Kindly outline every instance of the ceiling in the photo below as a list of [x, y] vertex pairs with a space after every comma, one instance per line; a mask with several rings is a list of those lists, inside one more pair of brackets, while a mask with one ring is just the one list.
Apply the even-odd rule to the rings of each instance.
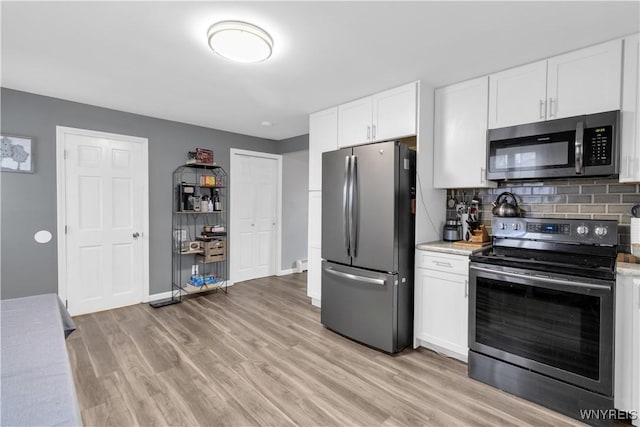
[[[1, 84], [5, 87], [150, 116], [276, 140], [307, 134], [309, 113], [414, 80], [437, 87], [489, 73], [639, 31], [640, 1], [554, 2], [361, 2], [17, 2], [1, 1], [2, 50]], [[212, 23], [228, 19], [248, 21], [264, 28], [274, 39], [274, 56], [260, 64], [236, 64], [213, 54], [206, 43], [206, 31]], [[260, 125], [265, 120], [274, 123], [270, 128]]]

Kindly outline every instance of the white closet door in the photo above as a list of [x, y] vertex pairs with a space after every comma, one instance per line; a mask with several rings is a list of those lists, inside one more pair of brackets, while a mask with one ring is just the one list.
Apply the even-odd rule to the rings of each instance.
[[274, 275], [277, 271], [276, 261], [278, 222], [278, 185], [279, 163], [278, 156], [266, 155], [262, 157], [259, 152], [254, 155], [233, 153], [230, 184], [232, 193], [231, 198], [232, 207], [230, 213], [232, 220], [231, 238], [229, 243], [232, 250], [231, 263], [232, 280], [236, 282]]

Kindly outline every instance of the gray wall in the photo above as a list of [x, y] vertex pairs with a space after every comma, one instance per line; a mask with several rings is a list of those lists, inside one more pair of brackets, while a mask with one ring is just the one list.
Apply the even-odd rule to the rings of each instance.
[[[308, 134], [279, 142], [279, 148], [283, 154], [283, 173], [282, 220], [283, 224], [282, 241], [282, 269], [289, 269], [295, 267], [295, 261], [299, 259], [307, 259], [307, 235], [308, 213], [308, 177], [309, 171], [308, 148]], [[300, 151], [283, 152], [282, 151], [296, 149]]]
[[[35, 174], [1, 173], [1, 232], [1, 299], [57, 292], [56, 181], [56, 125], [144, 137], [149, 139], [150, 281], [150, 294], [170, 291], [171, 269], [171, 242], [172, 170], [186, 160], [186, 152], [196, 147], [213, 149], [217, 163], [228, 169], [230, 147], [277, 154], [279, 142], [128, 113], [2, 88], [1, 93], [1, 133], [33, 137]], [[48, 244], [37, 244], [33, 238], [35, 232], [42, 229], [51, 231], [54, 237]], [[301, 166], [295, 161], [286, 161], [297, 169]], [[289, 234], [285, 220], [283, 233]]]
[[[277, 142], [276, 147], [276, 154], [283, 154], [291, 152], [308, 150], [309, 146], [309, 135], [307, 134], [302, 135], [282, 140]], [[307, 178], [308, 181], [308, 175]]]

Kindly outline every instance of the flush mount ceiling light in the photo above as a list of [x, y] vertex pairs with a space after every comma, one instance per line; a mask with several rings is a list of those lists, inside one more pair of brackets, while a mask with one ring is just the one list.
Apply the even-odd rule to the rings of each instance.
[[211, 26], [207, 32], [209, 46], [217, 54], [231, 60], [239, 62], [250, 63], [260, 62], [269, 58], [272, 53], [273, 41], [269, 34], [260, 28], [250, 23], [239, 21], [221, 21]]

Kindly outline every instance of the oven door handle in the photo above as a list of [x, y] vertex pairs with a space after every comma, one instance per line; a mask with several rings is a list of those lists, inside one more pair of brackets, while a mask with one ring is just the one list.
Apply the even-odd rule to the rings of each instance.
[[469, 268], [475, 270], [483, 272], [498, 274], [510, 277], [519, 278], [534, 279], [542, 282], [560, 285], [599, 290], [611, 291], [611, 286], [605, 285], [582, 283], [575, 282], [567, 280], [536, 276], [531, 276], [508, 272], [501, 271], [492, 269], [474, 266], [470, 266]]

